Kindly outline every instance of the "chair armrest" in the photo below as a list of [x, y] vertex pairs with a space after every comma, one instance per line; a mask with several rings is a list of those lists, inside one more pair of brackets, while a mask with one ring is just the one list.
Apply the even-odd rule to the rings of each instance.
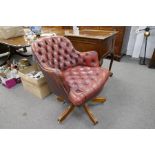
[[86, 52], [81, 52], [80, 54], [83, 59], [83, 65], [91, 67], [98, 67], [99, 66], [98, 53], [95, 51], [90, 51]]
[[43, 70], [49, 73], [51, 73], [55, 74], [55, 76], [63, 77], [62, 71], [60, 70], [59, 69], [46, 67], [46, 68], [41, 67], [42, 69]]
[[70, 90], [69, 86], [65, 83], [63, 72], [61, 70], [54, 68], [50, 68], [48, 67], [44, 68], [40, 66], [43, 72], [46, 76], [47, 77], [52, 76], [49, 78], [53, 78], [51, 79], [55, 80], [55, 85], [56, 83], [58, 87], [59, 85], [63, 90], [64, 88], [65, 93], [68, 94]]

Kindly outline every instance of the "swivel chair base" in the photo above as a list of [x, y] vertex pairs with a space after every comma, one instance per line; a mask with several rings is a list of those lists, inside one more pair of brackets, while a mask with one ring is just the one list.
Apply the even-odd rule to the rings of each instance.
[[[84, 110], [94, 125], [95, 125], [99, 122], [98, 121], [93, 114], [93, 113], [90, 109], [86, 104], [83, 104], [82, 106]], [[76, 107], [78, 106], [70, 105], [65, 110], [65, 111], [59, 116], [58, 121], [60, 124], [75, 108]], [[103, 103], [107, 100], [104, 98], [98, 97], [91, 100], [96, 104], [97, 103]], [[62, 102], [63, 100], [64, 102], [63, 97], [59, 97], [61, 96], [57, 97], [57, 101], [58, 100]]]

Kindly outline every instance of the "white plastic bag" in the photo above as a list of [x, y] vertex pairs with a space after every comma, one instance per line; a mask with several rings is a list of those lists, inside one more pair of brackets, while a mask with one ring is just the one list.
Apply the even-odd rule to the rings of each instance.
[[7, 39], [15, 37], [22, 36], [24, 35], [24, 28], [21, 26], [0, 26], [0, 39]]

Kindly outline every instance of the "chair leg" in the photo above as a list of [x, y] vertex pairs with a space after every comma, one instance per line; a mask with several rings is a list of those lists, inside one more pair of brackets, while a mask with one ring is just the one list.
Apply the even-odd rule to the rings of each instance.
[[57, 100], [61, 102], [64, 102], [64, 98], [61, 96], [57, 96]]
[[62, 123], [61, 122], [74, 110], [75, 106], [74, 105], [71, 105], [66, 109], [65, 110], [60, 116], [59, 115], [58, 122]]
[[112, 77], [113, 75], [113, 73], [111, 71], [109, 76]]
[[90, 119], [93, 123], [95, 126], [98, 122], [96, 118], [95, 118], [92, 112], [86, 104], [84, 104], [83, 107], [85, 111], [89, 117]]
[[91, 100], [95, 103], [93, 104], [100, 103], [104, 103], [106, 100], [106, 98], [102, 97], [97, 97]]

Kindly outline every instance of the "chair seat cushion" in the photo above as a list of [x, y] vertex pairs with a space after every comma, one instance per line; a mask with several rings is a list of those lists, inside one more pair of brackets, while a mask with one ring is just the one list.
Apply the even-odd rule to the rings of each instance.
[[106, 69], [105, 69], [98, 67], [97, 67], [77, 66], [76, 67], [70, 68], [69, 68], [63, 72], [65, 83], [69, 86], [70, 90], [69, 95], [69, 101], [73, 104], [77, 106], [82, 104], [96, 95], [102, 88], [107, 80], [109, 76], [109, 71]]

